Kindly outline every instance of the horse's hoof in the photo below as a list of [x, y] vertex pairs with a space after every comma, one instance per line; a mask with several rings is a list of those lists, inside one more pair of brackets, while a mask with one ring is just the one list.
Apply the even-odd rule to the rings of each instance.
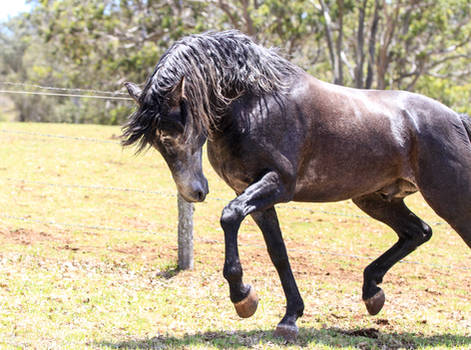
[[247, 318], [252, 316], [256, 311], [258, 304], [258, 297], [253, 287], [249, 286], [250, 289], [248, 295], [242, 300], [236, 303], [234, 303], [234, 306], [236, 310], [238, 315], [242, 318]]
[[368, 299], [364, 300], [367, 310], [368, 311], [370, 315], [374, 315], [378, 314], [381, 310], [385, 302], [385, 295], [382, 289], [380, 289], [374, 296]]
[[274, 335], [276, 337], [282, 337], [285, 341], [292, 342], [296, 340], [298, 333], [298, 327], [295, 325], [289, 325], [279, 324], [276, 328]]

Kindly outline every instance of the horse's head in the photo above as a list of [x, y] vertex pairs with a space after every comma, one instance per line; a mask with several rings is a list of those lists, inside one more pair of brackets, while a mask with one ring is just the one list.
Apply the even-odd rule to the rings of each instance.
[[206, 139], [205, 133], [189, 133], [187, 129], [191, 127], [192, 119], [189, 115], [189, 110], [185, 101], [184, 90], [184, 78], [174, 88], [163, 96], [157, 96], [148, 91], [146, 97], [141, 89], [132, 83], [125, 83], [130, 95], [138, 104], [138, 110], [130, 116], [128, 121], [124, 128], [124, 145], [130, 145], [139, 141], [142, 148], [149, 145], [157, 149], [162, 155], [168, 165], [179, 192], [186, 201], [193, 202], [200, 202], [204, 200], [208, 192], [208, 183], [202, 171], [202, 147]]

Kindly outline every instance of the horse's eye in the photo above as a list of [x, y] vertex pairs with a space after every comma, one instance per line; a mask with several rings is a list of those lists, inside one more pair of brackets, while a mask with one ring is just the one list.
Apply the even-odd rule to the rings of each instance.
[[179, 123], [182, 125], [185, 125], [187, 115], [185, 114], [187, 113], [185, 103], [181, 102], [179, 106], [174, 106], [176, 107], [171, 108], [168, 114], [168, 119]]
[[168, 119], [173, 120], [180, 121], [181, 117], [181, 109], [178, 107], [176, 107], [171, 109], [168, 115]]
[[160, 121], [159, 126], [159, 128], [162, 134], [177, 136], [177, 134], [181, 134], [184, 130], [184, 126], [178, 121], [173, 119], [169, 119], [165, 119]]

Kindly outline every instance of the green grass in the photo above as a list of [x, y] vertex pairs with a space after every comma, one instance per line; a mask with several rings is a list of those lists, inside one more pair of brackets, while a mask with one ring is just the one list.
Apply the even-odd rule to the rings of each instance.
[[[234, 194], [217, 177], [206, 160], [204, 166], [211, 192], [206, 202], [196, 205], [195, 222], [195, 267], [193, 271], [178, 272], [175, 268], [177, 257], [177, 219], [175, 186], [161, 157], [154, 150], [135, 157], [132, 150], [123, 150], [116, 144], [0, 132], [0, 336], [0, 349], [34, 348], [137, 349], [181, 348], [188, 349], [290, 348], [327, 349], [471, 348], [471, 322], [469, 250], [454, 231], [442, 222], [417, 194], [407, 200], [412, 209], [434, 227], [433, 239], [387, 273], [383, 286], [387, 297], [384, 309], [375, 317], [368, 316], [361, 300], [362, 271], [372, 258], [378, 256], [395, 242], [395, 234], [386, 226], [367, 218], [351, 202], [312, 204], [292, 203], [278, 206], [278, 212], [295, 275], [306, 305], [305, 314], [298, 322], [300, 333], [296, 343], [287, 344], [273, 336], [273, 329], [284, 313], [285, 303], [278, 277], [267, 256], [262, 237], [251, 219], [245, 220], [240, 232], [240, 248], [245, 281], [255, 287], [260, 298], [259, 308], [253, 318], [242, 320], [238, 318], [228, 297], [228, 287], [222, 276], [223, 254], [223, 235], [219, 225], [219, 213]], [[116, 127], [86, 125], [26, 124], [0, 122], [0, 130], [63, 135], [114, 141], [121, 131]], [[112, 190], [108, 187], [138, 189], [146, 192]]]

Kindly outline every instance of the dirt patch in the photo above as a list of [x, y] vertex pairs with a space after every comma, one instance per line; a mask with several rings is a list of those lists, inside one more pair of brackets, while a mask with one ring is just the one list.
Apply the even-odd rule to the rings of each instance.
[[[118, 253], [119, 260], [140, 261], [153, 265], [156, 261], [171, 260], [176, 256], [177, 249], [176, 245], [164, 245], [144, 240], [136, 243], [113, 245], [109, 245], [107, 241], [110, 236], [105, 232], [83, 232], [88, 238], [83, 240], [76, 236], [69, 230], [61, 230], [52, 228], [47, 231], [37, 231], [25, 228], [13, 229], [2, 227], [0, 230], [0, 244], [18, 244], [28, 246], [47, 243], [49, 248], [59, 250], [66, 250], [79, 253], [98, 253], [102, 255], [109, 255], [109, 252]], [[96, 237], [96, 245], [94, 245], [94, 237]]]
[[30, 245], [36, 242], [40, 241], [55, 240], [55, 237], [50, 233], [42, 231], [37, 231], [21, 228], [13, 230], [6, 229], [0, 231], [0, 234], [4, 240], [25, 245]]
[[[109, 244], [107, 239], [110, 234], [106, 232], [84, 232], [82, 236], [73, 235], [69, 230], [51, 229], [47, 231], [37, 231], [24, 228], [16, 229], [0, 228], [0, 242], [28, 245], [42, 244], [46, 242], [53, 249], [72, 251], [79, 256], [83, 253], [97, 253], [116, 261], [131, 262], [139, 261], [146, 265], [148, 271], [155, 270], [157, 266], [170, 262], [176, 263], [177, 255], [177, 237], [162, 244], [162, 240], [145, 239], [138, 241]], [[386, 276], [385, 280], [387, 293], [401, 294], [400, 299], [409, 303], [409, 307], [417, 308], [429, 303], [434, 303], [451, 295], [447, 291], [461, 290], [470, 286], [469, 274], [452, 274], [452, 270], [417, 265], [397, 264]], [[363, 269], [370, 261], [361, 257], [357, 258], [344, 255], [329, 255], [317, 250], [310, 250], [302, 243], [290, 239], [288, 251], [294, 273], [298, 281], [324, 281], [336, 285], [340, 288], [347, 283], [353, 283], [359, 286], [358, 294], [361, 295], [361, 284], [363, 280]], [[269, 270], [269, 278], [278, 285], [279, 281], [263, 242], [257, 238], [241, 238], [240, 243], [241, 257], [243, 268], [255, 281], [265, 279]], [[215, 267], [221, 271], [224, 263], [224, 245], [222, 239], [214, 239], [215, 235], [202, 238], [195, 237], [195, 270], [198, 271]], [[446, 288], [437, 286], [435, 282], [436, 278], [446, 278]], [[471, 297], [454, 292], [452, 296], [467, 300]], [[364, 248], [364, 253], [368, 255], [376, 254]], [[387, 320], [379, 321], [378, 325], [387, 325]], [[160, 277], [167, 278], [162, 273]], [[97, 244], [94, 246], [95, 236]]]

